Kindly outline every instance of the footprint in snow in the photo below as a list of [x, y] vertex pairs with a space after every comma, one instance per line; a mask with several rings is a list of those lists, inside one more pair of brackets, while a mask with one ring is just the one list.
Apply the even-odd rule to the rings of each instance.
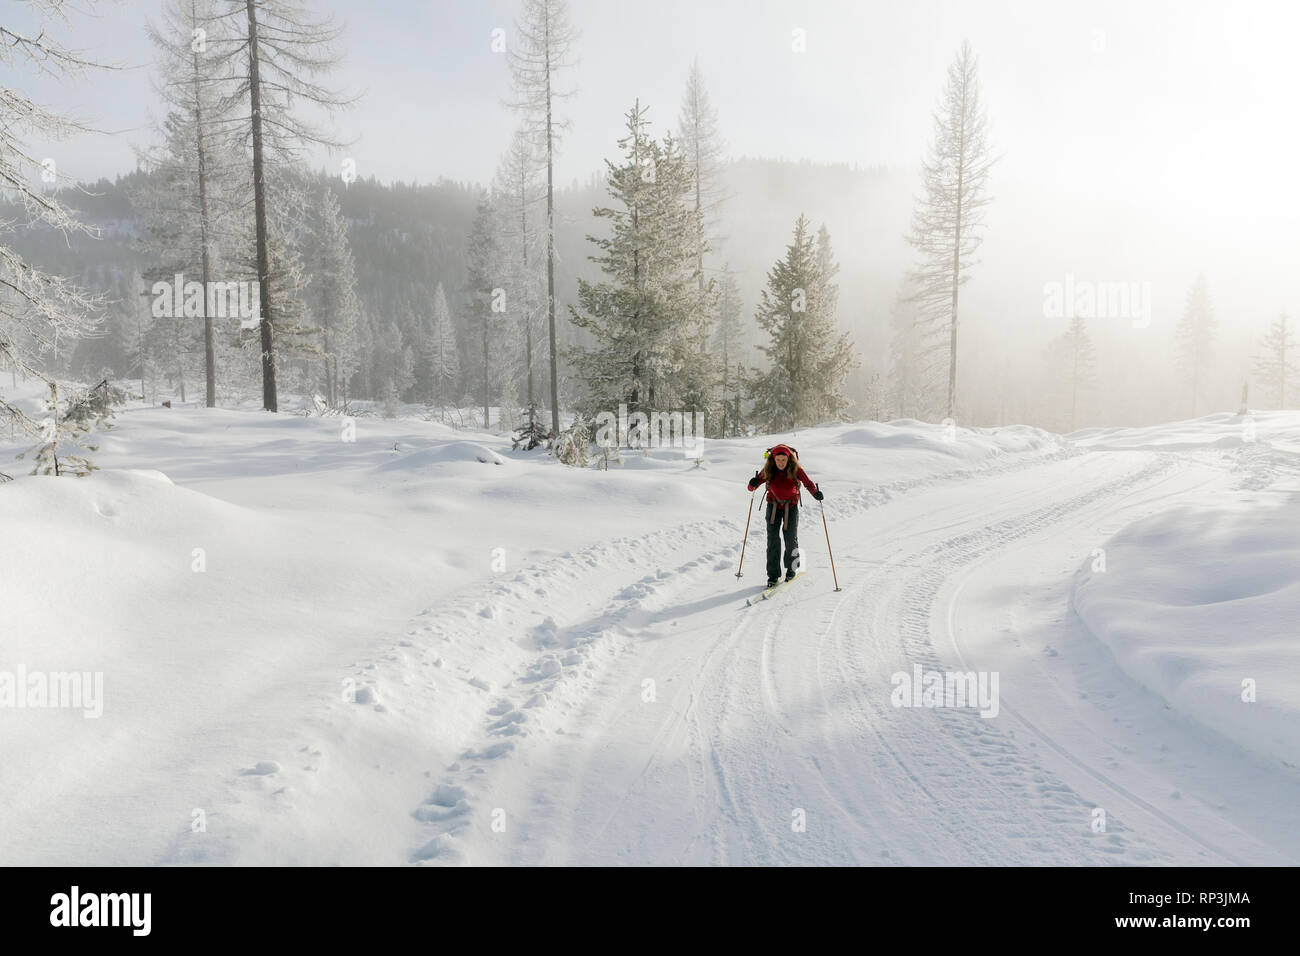
[[481, 751], [466, 751], [462, 756], [467, 759], [496, 759], [512, 752], [515, 747], [514, 741], [508, 740], [493, 744]]
[[254, 775], [267, 775], [276, 773], [281, 770], [281, 766], [275, 761], [260, 761], [251, 768], [247, 768], [241, 771], [241, 775], [245, 776]]
[[466, 853], [457, 845], [452, 837], [442, 834], [432, 840], [414, 852], [411, 857], [412, 862], [417, 864], [432, 862], [443, 864], [464, 866], [469, 864], [469, 859]]
[[513, 711], [504, 715], [494, 722], [488, 725], [488, 729], [492, 732], [507, 735], [513, 735], [521, 732], [519, 725], [527, 720], [527, 715], [517, 711]]
[[469, 812], [470, 808], [465, 789], [454, 785], [440, 785], [434, 791], [411, 815], [422, 822], [440, 822], [463, 816]]

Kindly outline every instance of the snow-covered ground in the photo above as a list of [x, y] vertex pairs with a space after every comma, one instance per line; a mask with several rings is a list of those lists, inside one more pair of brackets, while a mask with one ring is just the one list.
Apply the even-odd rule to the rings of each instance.
[[[1033, 428], [965, 429], [908, 421], [828, 426], [762, 439], [707, 442], [702, 468], [677, 450], [631, 455], [608, 472], [566, 468], [541, 452], [513, 452], [507, 439], [409, 418], [357, 418], [353, 437], [339, 418], [143, 405], [122, 411], [94, 457], [102, 470], [87, 479], [19, 477], [0, 490], [0, 674], [102, 673], [102, 717], [73, 708], [0, 706], [0, 862], [29, 864], [768, 863], [966, 864], [1299, 863], [1300, 664], [1293, 624], [1300, 587], [1300, 413], [1223, 414], [1154, 428], [1087, 430], [1063, 438]], [[740, 580], [734, 576], [750, 498], [743, 485], [775, 439], [791, 442], [822, 487], [840, 588], [834, 592], [819, 506], [806, 498], [800, 532], [809, 572], [769, 601], [744, 607], [763, 581], [763, 526], [756, 506]], [[900, 677], [917, 668], [997, 677], [996, 708], [898, 706]], [[0, 472], [28, 471], [2, 443]]]

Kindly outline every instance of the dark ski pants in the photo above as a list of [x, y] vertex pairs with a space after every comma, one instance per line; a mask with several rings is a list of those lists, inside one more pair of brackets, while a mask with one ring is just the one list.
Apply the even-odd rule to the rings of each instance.
[[[767, 570], [769, 580], [782, 577], [782, 557], [787, 571], [794, 572], [795, 554], [798, 547], [797, 537], [799, 506], [793, 501], [787, 506], [779, 506], [772, 502], [768, 502], [766, 511], [767, 529]], [[782, 547], [782, 537], [784, 537], [784, 551]]]

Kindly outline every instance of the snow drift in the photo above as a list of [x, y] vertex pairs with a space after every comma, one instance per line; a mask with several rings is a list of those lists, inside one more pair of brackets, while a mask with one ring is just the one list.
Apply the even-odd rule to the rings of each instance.
[[1108, 646], [1123, 669], [1189, 717], [1252, 750], [1300, 767], [1300, 644], [1295, 625], [1300, 596], [1300, 491], [1263, 490], [1183, 505], [1136, 522], [1111, 538], [1104, 547], [1104, 571], [1092, 560], [1076, 576], [1072, 604], [1088, 630]]

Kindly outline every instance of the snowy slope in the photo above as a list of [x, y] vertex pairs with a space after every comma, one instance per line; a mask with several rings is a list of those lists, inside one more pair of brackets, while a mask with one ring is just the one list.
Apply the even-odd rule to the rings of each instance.
[[[351, 442], [338, 419], [250, 411], [134, 407], [121, 414], [95, 459], [103, 470], [84, 480], [21, 477], [0, 490], [0, 669], [103, 671], [104, 715], [95, 721], [62, 709], [2, 709], [0, 859], [12, 863], [550, 863], [783, 862], [951, 863], [1296, 862], [1300, 848], [1282, 813], [1300, 794], [1293, 771], [1190, 733], [1068, 614], [1073, 570], [1122, 526], [1207, 491], [1266, 479], [1268, 468], [1225, 459], [1222, 447], [1151, 450], [1159, 436], [1085, 436], [1078, 446], [1034, 428], [956, 429], [910, 421], [829, 426], [761, 439], [707, 443], [703, 468], [666, 449], [606, 471], [567, 469], [541, 453], [512, 452], [503, 438], [417, 420], [360, 418]], [[825, 505], [842, 592], [832, 592], [820, 508], [808, 500], [801, 528], [810, 571], [777, 600], [742, 609], [762, 575], [762, 521], [752, 524], [742, 579], [734, 576], [749, 499], [744, 483], [774, 440], [791, 441], [827, 494]], [[914, 666], [1001, 669], [1002, 712], [991, 720], [966, 711], [891, 706], [891, 676]], [[1200, 768], [1193, 779], [1162, 776], [1160, 742]], [[1088, 825], [1094, 806], [1111, 807], [1111, 828], [1098, 834]]]
[[1107, 435], [1108, 447], [1162, 446], [1232, 448], [1234, 439], [1240, 443], [1235, 465], [1241, 474], [1233, 487], [1211, 496], [1198, 496], [1127, 527], [1104, 543], [1105, 567], [1090, 562], [1079, 570], [1072, 603], [1086, 627], [1106, 644], [1126, 671], [1188, 717], [1248, 748], [1300, 768], [1300, 646], [1294, 630], [1300, 599], [1300, 429], [1294, 413], [1257, 413], [1258, 426], [1248, 442], [1240, 442], [1240, 417], [1203, 419], [1160, 433], [1150, 429]]

